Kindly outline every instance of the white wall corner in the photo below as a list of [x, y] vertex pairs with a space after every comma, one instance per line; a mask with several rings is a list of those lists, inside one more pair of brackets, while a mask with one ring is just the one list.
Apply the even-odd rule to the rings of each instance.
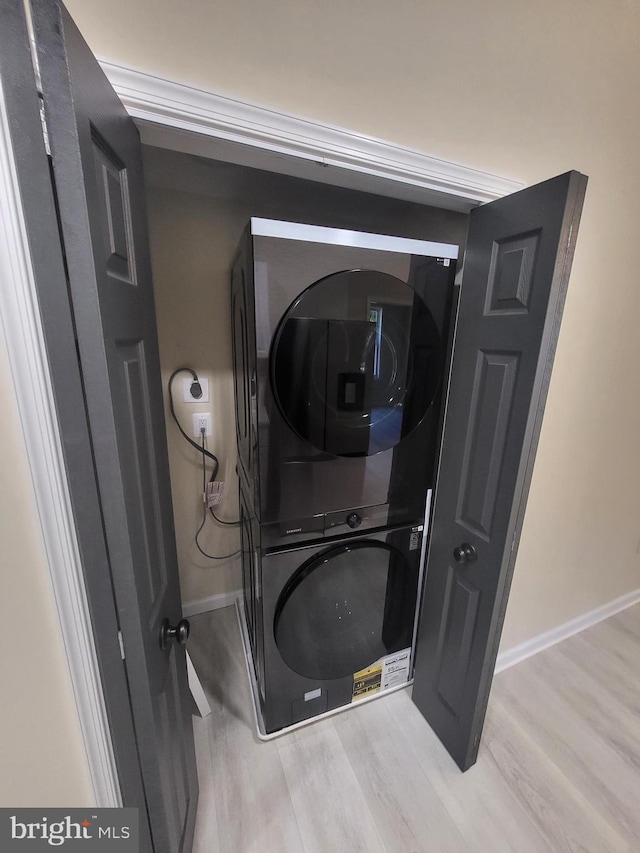
[[242, 590], [233, 590], [233, 591], [211, 595], [207, 597], [186, 602], [183, 603], [183, 617], [190, 617], [219, 609], [230, 606], [234, 606], [238, 598], [242, 596]]
[[525, 642], [499, 653], [497, 658], [495, 670], [496, 674], [576, 634], [640, 602], [640, 589], [636, 589], [603, 605], [537, 636]]
[[[334, 167], [347, 173], [359, 173], [363, 176], [413, 188], [412, 200], [417, 199], [415, 188], [425, 191], [425, 203], [434, 203], [435, 196], [451, 202], [442, 205], [464, 210], [522, 189], [523, 183], [434, 157], [425, 153], [351, 131], [219, 95], [101, 60], [103, 70], [130, 114], [141, 128], [143, 142], [176, 150], [207, 155], [202, 138], [238, 144], [247, 148], [297, 158], [299, 175], [300, 161]], [[210, 156], [226, 159], [224, 146], [211, 148]], [[315, 169], [306, 176], [319, 181], [319, 169]], [[249, 160], [245, 164], [265, 167], [260, 159], [255, 165]], [[279, 168], [287, 172], [279, 155]], [[194, 143], [194, 134], [200, 136], [200, 144]], [[334, 178], [331, 182], [340, 183], [332, 169]], [[228, 157], [235, 162], [235, 154]]]

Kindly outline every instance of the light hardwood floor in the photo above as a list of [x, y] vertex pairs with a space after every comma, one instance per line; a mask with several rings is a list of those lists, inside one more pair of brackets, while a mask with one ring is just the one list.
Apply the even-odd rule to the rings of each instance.
[[200, 782], [200, 799], [194, 853], [350, 853], [354, 851], [400, 853], [481, 853], [570, 851], [574, 853], [638, 853], [640, 844], [640, 604], [495, 676], [478, 764], [462, 775], [409, 699], [406, 689], [265, 743], [256, 737], [240, 636], [233, 607], [192, 618], [190, 653], [214, 710], [208, 719], [194, 718]]

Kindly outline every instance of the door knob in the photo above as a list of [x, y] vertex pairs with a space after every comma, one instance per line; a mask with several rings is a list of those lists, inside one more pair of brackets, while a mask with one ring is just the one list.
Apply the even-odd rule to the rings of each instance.
[[477, 553], [475, 548], [468, 543], [463, 543], [452, 551], [455, 562], [459, 564], [472, 563], [477, 560]]
[[190, 633], [190, 625], [187, 619], [181, 619], [176, 626], [172, 627], [168, 619], [164, 619], [160, 629], [160, 647], [164, 650], [168, 645], [170, 641], [174, 640], [179, 644], [185, 646]]

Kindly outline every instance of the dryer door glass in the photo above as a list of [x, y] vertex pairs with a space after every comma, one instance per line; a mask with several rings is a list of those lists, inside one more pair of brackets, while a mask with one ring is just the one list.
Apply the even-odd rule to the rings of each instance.
[[367, 270], [351, 270], [330, 275], [307, 288], [289, 308], [277, 329], [271, 352], [271, 378], [275, 398], [282, 415], [293, 430], [318, 450], [336, 456], [368, 456], [394, 447], [420, 423], [434, 400], [441, 381], [444, 353], [436, 323], [423, 300], [408, 284], [389, 274]]
[[[301, 566], [281, 593], [275, 612], [274, 631], [277, 647], [286, 664], [299, 675], [316, 680], [336, 679], [355, 673], [387, 655], [411, 646], [418, 580], [417, 551], [408, 558], [398, 547], [381, 542], [367, 540], [323, 550]], [[403, 545], [406, 552], [408, 537], [417, 535], [406, 530], [396, 531], [397, 545]], [[387, 538], [393, 541], [394, 533]]]

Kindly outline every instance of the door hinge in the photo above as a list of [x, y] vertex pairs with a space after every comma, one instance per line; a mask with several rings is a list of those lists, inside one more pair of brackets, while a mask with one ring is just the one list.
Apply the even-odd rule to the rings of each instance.
[[515, 548], [516, 544], [517, 536], [517, 531], [514, 531], [511, 546], [511, 552], [513, 552]]
[[45, 113], [44, 102], [42, 95], [39, 95], [39, 107], [42, 130], [45, 148], [47, 155], [51, 157], [51, 150], [49, 140], [49, 134], [46, 119]]
[[120, 650], [121, 658], [124, 662], [125, 658], [125, 652], [123, 638], [122, 633], [119, 629], [118, 634], [118, 639]]
[[45, 148], [47, 155], [51, 157], [51, 151], [49, 139], [49, 134], [46, 120], [44, 102], [43, 90], [36, 42], [30, 5], [26, 2], [25, 7], [27, 27], [29, 34], [29, 43], [36, 87], [39, 100], [39, 109], [43, 136]]

